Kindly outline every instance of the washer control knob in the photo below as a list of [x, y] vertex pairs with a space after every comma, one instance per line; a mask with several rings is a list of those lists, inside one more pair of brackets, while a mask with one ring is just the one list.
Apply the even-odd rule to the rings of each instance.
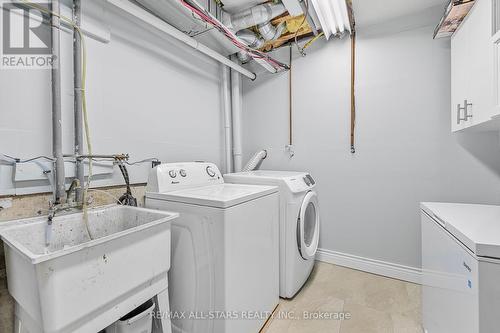
[[171, 170], [170, 169], [169, 174], [171, 178], [176, 178], [177, 174], [175, 170]]
[[186, 170], [182, 169], [178, 171], [180, 172], [179, 173], [181, 177], [186, 177], [187, 175]]
[[216, 173], [215, 172], [211, 166], [208, 166], [206, 169], [207, 174], [211, 177], [215, 177]]

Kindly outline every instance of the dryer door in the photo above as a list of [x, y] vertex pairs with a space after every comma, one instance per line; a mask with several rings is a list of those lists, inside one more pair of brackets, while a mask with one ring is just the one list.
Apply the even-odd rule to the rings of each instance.
[[297, 226], [297, 239], [300, 255], [307, 260], [314, 258], [318, 248], [320, 223], [318, 199], [317, 195], [314, 191], [310, 191], [306, 195], [303, 201], [300, 211]]

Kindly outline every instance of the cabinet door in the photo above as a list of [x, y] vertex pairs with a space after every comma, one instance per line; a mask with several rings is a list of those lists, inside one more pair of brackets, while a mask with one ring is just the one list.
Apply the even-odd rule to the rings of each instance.
[[466, 98], [472, 105], [468, 107], [468, 113], [473, 116], [463, 123], [468, 127], [491, 120], [495, 103], [494, 98], [494, 45], [491, 41], [492, 29], [492, 0], [477, 0], [469, 15], [467, 20], [468, 50], [468, 62], [470, 86]]
[[500, 117], [500, 0], [492, 0], [492, 39], [494, 50], [494, 103], [495, 105], [493, 113], [493, 117]]
[[[451, 126], [453, 132], [464, 128], [464, 122], [462, 121], [458, 122], [457, 117], [458, 107], [463, 105], [466, 98], [469, 85], [469, 79], [468, 56], [469, 51], [467, 46], [468, 42], [468, 25], [462, 24], [454, 34], [451, 39], [451, 103]], [[460, 118], [463, 118], [463, 111], [460, 111]]]
[[[478, 262], [471, 252], [444, 229], [440, 222], [436, 221], [423, 211], [421, 215], [422, 245], [422, 289], [423, 323], [424, 328], [430, 333], [479, 333], [478, 312], [479, 291], [478, 278]], [[493, 331], [484, 331], [489, 333]]]

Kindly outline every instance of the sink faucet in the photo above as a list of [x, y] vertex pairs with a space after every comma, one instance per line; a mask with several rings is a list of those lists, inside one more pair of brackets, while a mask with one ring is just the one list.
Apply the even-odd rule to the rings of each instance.
[[80, 183], [78, 179], [73, 179], [73, 180], [67, 192], [66, 201], [66, 203], [62, 204], [55, 203], [51, 201], [49, 206], [48, 219], [47, 223], [51, 226], [53, 219], [58, 211], [80, 207], [81, 203], [76, 202], [75, 203], [73, 199], [71, 199], [71, 195], [74, 191], [76, 195], [76, 189], [80, 188]]
[[50, 246], [52, 230], [52, 226], [53, 220], [55, 216], [58, 211], [66, 210], [72, 208], [76, 208], [82, 205], [81, 203], [75, 202], [71, 198], [72, 192], [76, 192], [76, 188], [80, 188], [80, 183], [78, 179], [73, 179], [73, 180], [67, 192], [66, 199], [66, 203], [60, 204], [62, 203], [55, 203], [52, 201], [50, 202], [47, 220], [46, 236], [46, 247]]
[[66, 201], [70, 204], [75, 202], [71, 199], [71, 195], [74, 191], [76, 198], [76, 190], [80, 188], [80, 182], [79, 180], [75, 178], [70, 185], [70, 186], [67, 192]]

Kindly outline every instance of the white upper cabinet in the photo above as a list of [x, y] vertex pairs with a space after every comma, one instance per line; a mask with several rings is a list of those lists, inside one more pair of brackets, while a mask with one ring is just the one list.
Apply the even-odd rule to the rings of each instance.
[[492, 41], [494, 16], [493, 14], [496, 0], [476, 0], [475, 4], [459, 28], [452, 37], [451, 44], [451, 72], [452, 108], [451, 113], [452, 131], [456, 131], [471, 127], [478, 128], [487, 127], [497, 113], [496, 76], [496, 60], [495, 45]]

